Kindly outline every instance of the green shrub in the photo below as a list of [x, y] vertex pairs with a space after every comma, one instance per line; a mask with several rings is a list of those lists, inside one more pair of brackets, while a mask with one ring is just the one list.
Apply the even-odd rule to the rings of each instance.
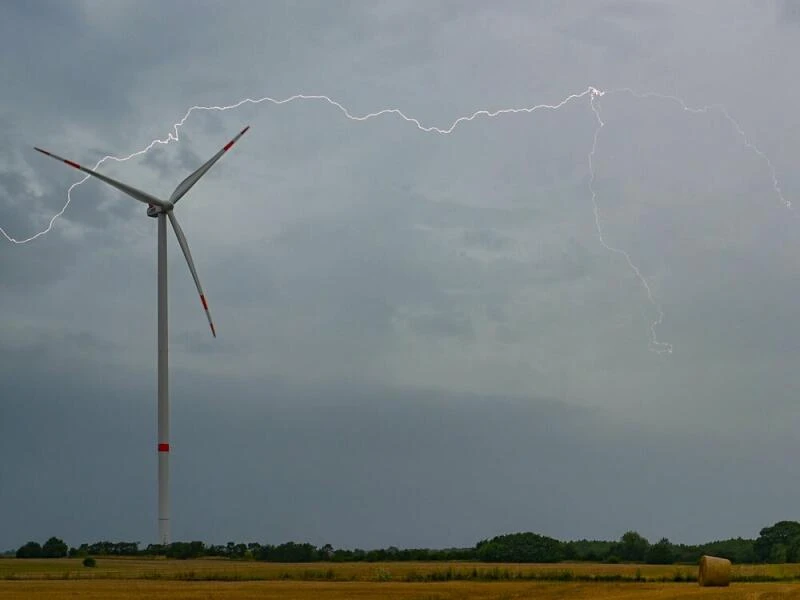
[[92, 557], [90, 556], [85, 558], [82, 562], [83, 566], [92, 568], [96, 566], [96, 560]]

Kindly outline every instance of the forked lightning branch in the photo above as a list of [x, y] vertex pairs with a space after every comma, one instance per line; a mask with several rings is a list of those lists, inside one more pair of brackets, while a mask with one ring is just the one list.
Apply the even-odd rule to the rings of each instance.
[[[230, 111], [248, 104], [256, 105], [266, 103], [278, 106], [300, 101], [310, 101], [326, 103], [336, 108], [347, 120], [359, 122], [382, 117], [395, 117], [424, 133], [439, 135], [449, 135], [458, 127], [480, 118], [493, 119], [512, 114], [531, 113], [542, 110], [556, 111], [573, 101], [586, 100], [597, 124], [587, 156], [589, 178], [588, 189], [596, 232], [600, 243], [607, 251], [621, 256], [642, 287], [644, 292], [656, 315], [649, 323], [649, 349], [658, 353], [672, 353], [672, 345], [658, 339], [657, 331], [664, 319], [664, 311], [655, 296], [649, 283], [629, 253], [609, 242], [604, 234], [602, 216], [594, 184], [595, 178], [594, 162], [601, 132], [605, 126], [601, 116], [600, 99], [616, 94], [627, 94], [643, 101], [654, 98], [670, 101], [683, 111], [694, 113], [704, 113], [715, 111], [721, 113], [742, 140], [742, 144], [755, 154], [766, 166], [775, 195], [785, 207], [790, 208], [791, 204], [784, 196], [779, 183], [775, 167], [766, 154], [751, 142], [738, 122], [734, 120], [725, 106], [720, 104], [691, 107], [679, 97], [652, 92], [639, 93], [630, 88], [621, 88], [605, 91], [589, 85], [583, 92], [570, 94], [555, 104], [539, 104], [526, 107], [505, 108], [491, 111], [484, 109], [457, 118], [447, 127], [429, 126], [395, 108], [387, 108], [356, 116], [345, 106], [326, 95], [297, 94], [283, 99], [277, 99], [267, 96], [259, 98], [246, 98], [225, 106], [192, 106], [172, 128], [166, 138], [153, 140], [145, 148], [122, 157], [106, 156], [99, 160], [90, 170], [94, 171], [107, 161], [123, 162], [147, 153], [157, 145], [162, 145], [180, 141], [179, 131], [195, 111]], [[14, 238], [0, 226], [0, 233], [10, 242], [17, 244], [29, 243], [50, 231], [59, 217], [64, 214], [72, 199], [72, 192], [92, 176], [88, 174], [84, 178], [74, 183], [68, 188], [64, 205], [50, 220], [47, 227], [31, 236], [23, 239]], [[149, 202], [151, 207], [147, 213], [153, 216], [162, 209], [157, 203]], [[77, 164], [70, 161], [64, 161], [73, 166]], [[173, 217], [172, 212], [168, 211], [168, 216]], [[79, 167], [86, 172], [90, 169]]]

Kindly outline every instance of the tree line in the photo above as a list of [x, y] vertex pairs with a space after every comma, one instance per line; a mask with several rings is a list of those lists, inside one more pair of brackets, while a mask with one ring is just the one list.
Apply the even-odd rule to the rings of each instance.
[[800, 563], [800, 522], [782, 521], [762, 529], [756, 539], [733, 538], [694, 545], [674, 544], [665, 537], [652, 544], [636, 531], [628, 531], [617, 541], [588, 540], [564, 541], [531, 532], [502, 535], [479, 541], [474, 547], [438, 549], [401, 549], [393, 546], [383, 549], [338, 549], [328, 544], [318, 547], [309, 543], [288, 542], [276, 545], [269, 544], [229, 542], [223, 545], [206, 544], [200, 541], [176, 542], [166, 545], [151, 544], [141, 549], [139, 542], [118, 542], [102, 541], [71, 548], [62, 540], [53, 536], [42, 544], [30, 540], [15, 552], [17, 558], [48, 558], [104, 556], [161, 556], [178, 559], [208, 557], [275, 562], [319, 562], [446, 561], [473, 560], [488, 562], [557, 562], [564, 561], [619, 562], [638, 562], [652, 564], [696, 563], [704, 553], [725, 558], [735, 563]]

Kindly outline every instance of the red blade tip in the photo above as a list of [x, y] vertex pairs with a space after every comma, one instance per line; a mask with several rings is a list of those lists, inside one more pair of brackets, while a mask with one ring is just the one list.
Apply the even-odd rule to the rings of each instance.
[[232, 140], [227, 143], [223, 148], [223, 151], [226, 151], [230, 149], [235, 143], [250, 127], [251, 126], [247, 126]]

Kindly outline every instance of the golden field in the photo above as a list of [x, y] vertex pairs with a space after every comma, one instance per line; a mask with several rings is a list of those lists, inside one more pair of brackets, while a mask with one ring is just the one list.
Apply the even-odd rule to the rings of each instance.
[[[402, 600], [487, 600], [592, 598], [630, 600], [641, 598], [667, 599], [720, 598], [756, 600], [800, 599], [800, 582], [733, 583], [727, 588], [701, 588], [693, 582], [652, 581], [672, 578], [677, 574], [697, 576], [697, 566], [614, 565], [590, 563], [529, 564], [444, 563], [434, 562], [277, 564], [213, 559], [181, 560], [112, 558], [98, 557], [96, 568], [83, 567], [80, 559], [0, 559], [0, 599], [51, 598], [55, 600], [79, 598], [112, 600], [133, 598], [174, 599], [198, 598], [227, 600], [288, 598], [307, 599], [384, 598]], [[733, 578], [762, 576], [800, 579], [800, 565], [734, 565]], [[645, 581], [602, 582], [524, 580], [542, 576], [560, 576], [567, 572], [576, 577], [639, 577]], [[449, 572], [453, 581], [418, 581], [435, 576], [441, 578]], [[498, 580], [485, 580], [494, 573]]]

